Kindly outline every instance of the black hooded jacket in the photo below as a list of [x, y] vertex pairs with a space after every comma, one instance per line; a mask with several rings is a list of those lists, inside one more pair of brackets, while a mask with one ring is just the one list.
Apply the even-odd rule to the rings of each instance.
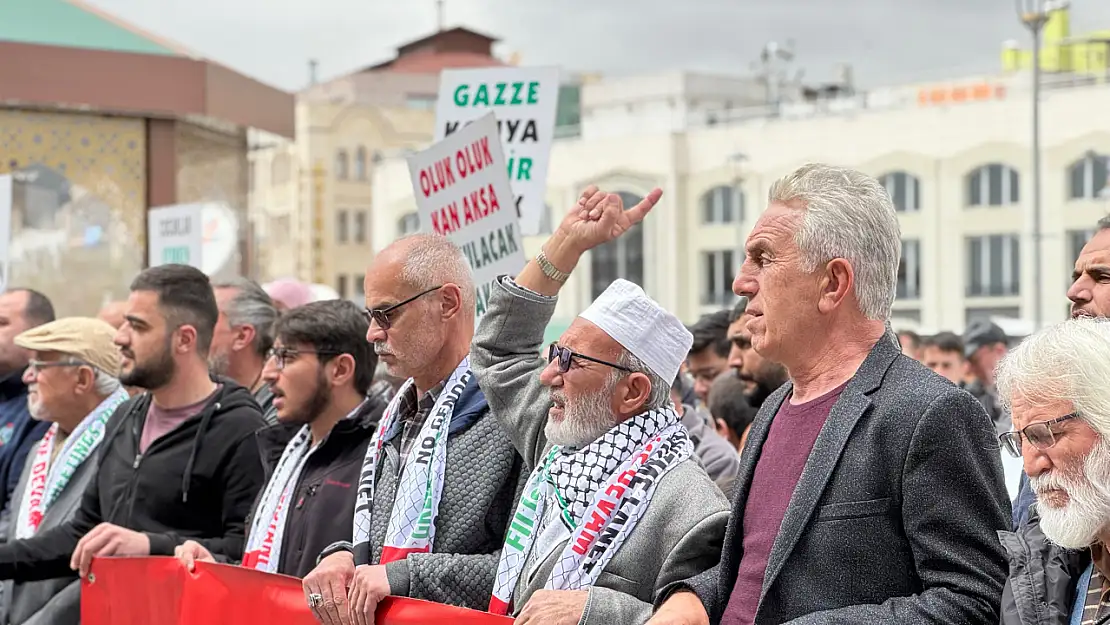
[[150, 538], [150, 555], [172, 555], [175, 547], [190, 538], [200, 541], [214, 554], [238, 557], [243, 550], [245, 517], [265, 480], [254, 433], [265, 425], [260, 410], [248, 390], [227, 379], [219, 379], [220, 388], [199, 413], [153, 442], [143, 455], [138, 450], [151, 396], [146, 392], [123, 403], [107, 422], [107, 434], [97, 451], [98, 471], [72, 521], [23, 540], [14, 540], [0, 546], [0, 579], [29, 581], [73, 575], [68, 563], [79, 540], [99, 523], [106, 522], [144, 533]]

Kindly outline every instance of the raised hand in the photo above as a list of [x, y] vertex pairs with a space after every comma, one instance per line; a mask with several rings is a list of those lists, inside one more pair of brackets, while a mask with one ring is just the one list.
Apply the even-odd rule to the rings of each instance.
[[616, 239], [636, 224], [642, 221], [662, 196], [662, 190], [656, 188], [640, 201], [636, 206], [626, 209], [619, 195], [600, 191], [596, 186], [592, 185], [584, 191], [575, 207], [570, 210], [559, 227], [568, 242], [574, 246], [576, 252], [580, 253]]

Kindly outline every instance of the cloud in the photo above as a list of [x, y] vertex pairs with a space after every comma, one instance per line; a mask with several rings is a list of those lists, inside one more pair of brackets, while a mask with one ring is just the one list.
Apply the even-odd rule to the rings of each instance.
[[[1015, 38], [1025, 45], [1029, 37], [1017, 21], [1013, 5], [1007, 0], [993, 2], [957, 0], [704, 0], [680, 4], [669, 0], [567, 0], [536, 2], [509, 0], [446, 0], [448, 25], [465, 25], [501, 38], [500, 53], [519, 52], [526, 64], [560, 65], [568, 70], [626, 74], [685, 69], [734, 74], [748, 72], [766, 41], [794, 39], [798, 66], [806, 69], [807, 81], [833, 80], [839, 63], [851, 63], [862, 86], [944, 78], [997, 70], [1002, 41]], [[286, 89], [298, 89], [306, 83], [308, 58], [318, 58], [325, 78], [391, 58], [396, 46], [429, 33], [436, 23], [432, 0], [387, 3], [345, 0], [91, 0], [99, 7], [253, 76]], [[1083, 32], [1110, 25], [1110, 3], [1089, 0], [1073, 10], [1073, 32]]]

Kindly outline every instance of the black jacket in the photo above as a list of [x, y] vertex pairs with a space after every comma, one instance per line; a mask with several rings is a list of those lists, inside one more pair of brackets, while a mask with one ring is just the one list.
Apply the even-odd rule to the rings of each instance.
[[[1010, 507], [993, 425], [976, 399], [901, 353], [889, 335], [875, 345], [833, 407], [812, 449], [772, 548], [755, 623], [762, 625], [943, 625], [993, 625], [998, 623], [999, 605], [1007, 568], [1005, 554], [996, 532], [1010, 528]], [[752, 478], [773, 420], [793, 388], [788, 382], [766, 400], [751, 428], [738, 475], [735, 501], [719, 565], [683, 584], [697, 594], [707, 608], [711, 623], [719, 623], [734, 587], [743, 550], [745, 509]]]
[[[278, 564], [278, 573], [300, 578], [305, 576], [316, 566], [317, 558], [324, 548], [336, 542], [351, 540], [357, 486], [367, 447], [386, 405], [381, 397], [370, 396], [355, 417], [338, 422], [322, 443], [320, 448], [308, 458], [301, 472], [292, 498], [293, 504], [287, 516]], [[257, 432], [258, 445], [267, 480], [271, 477], [289, 441], [303, 425], [298, 423], [276, 425]], [[256, 508], [247, 527], [256, 522], [268, 523], [271, 519], [255, 519]]]
[[1001, 531], [998, 536], [1009, 558], [1009, 576], [1003, 591], [1001, 603], [1001, 625], [1068, 625], [1075, 600], [1078, 580], [1091, 561], [1090, 550], [1069, 550], [1053, 544], [1044, 535], [1034, 506], [1028, 522], [1023, 524], [1015, 532]]
[[228, 379], [220, 379], [222, 386], [201, 412], [151, 444], [144, 455], [137, 452], [151, 397], [147, 392], [124, 402], [108, 420], [106, 438], [97, 450], [98, 473], [86, 491], [72, 520], [29, 538], [0, 545], [0, 579], [39, 580], [72, 575], [69, 564], [73, 550], [82, 536], [103, 521], [148, 534], [152, 555], [172, 555], [175, 547], [190, 538], [201, 541], [213, 554], [238, 554], [242, 553], [245, 519], [264, 479], [254, 433], [264, 425], [260, 410], [248, 391]]

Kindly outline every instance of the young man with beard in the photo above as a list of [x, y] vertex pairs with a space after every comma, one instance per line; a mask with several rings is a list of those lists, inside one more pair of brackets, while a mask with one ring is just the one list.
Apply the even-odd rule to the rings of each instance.
[[996, 382], [1002, 404], [1012, 410], [1013, 430], [999, 436], [1005, 449], [1024, 460], [1024, 467], [1038, 500], [1028, 521], [1015, 532], [998, 532], [1010, 560], [1009, 577], [1002, 595], [1001, 618], [1002, 625], [1052, 625], [1070, 623], [1103, 623], [1110, 619], [1110, 603], [1107, 599], [1110, 576], [1110, 453], [1110, 390], [1106, 382], [1110, 375], [1110, 320], [1083, 318], [1054, 325], [1031, 336], [1005, 356], [997, 371]]
[[[357, 306], [341, 299], [310, 303], [287, 312], [275, 325], [276, 342], [270, 351], [262, 377], [272, 387], [279, 424], [258, 432], [261, 455], [269, 478], [253, 508], [242, 565], [265, 572], [302, 577], [314, 569], [319, 552], [337, 541], [351, 541], [356, 487], [365, 451], [385, 405], [380, 397], [367, 395], [378, 359], [365, 338], [368, 325]], [[188, 541], [176, 549], [176, 555], [191, 572], [195, 561], [217, 561], [198, 541]]]
[[624, 211], [619, 197], [590, 186], [544, 247], [516, 278], [501, 277], [492, 288], [488, 311], [475, 338], [471, 361], [497, 417], [533, 470], [507, 533], [490, 602], [490, 611], [515, 615], [517, 623], [554, 625], [642, 623], [651, 615], [652, 603], [666, 585], [712, 568], [718, 560], [728, 514], [727, 500], [694, 458], [693, 445], [668, 395], [693, 340], [689, 330], [632, 283], [618, 279], [540, 356], [544, 330], [554, 312], [558, 293], [584, 253], [613, 239], [643, 219], [663, 193], [656, 189], [636, 206]]
[[214, 374], [229, 377], [237, 383], [250, 391], [259, 405], [268, 424], [273, 425], [277, 423], [276, 410], [272, 405], [273, 395], [269, 385], [263, 378], [263, 368], [274, 339], [274, 324], [279, 314], [271, 298], [256, 282], [243, 278], [216, 283], [214, 291], [219, 313], [209, 355], [209, 367]]
[[114, 338], [123, 355], [120, 382], [148, 390], [122, 404], [108, 421], [97, 459], [97, 471], [71, 521], [0, 546], [0, 578], [24, 581], [70, 576], [75, 569], [85, 578], [93, 557], [172, 555], [176, 546], [193, 537], [214, 553], [232, 557], [242, 552], [244, 521], [264, 478], [253, 433], [264, 425], [260, 411], [247, 390], [226, 379], [214, 380], [209, 376], [207, 355], [218, 312], [209, 280], [201, 271], [184, 265], [165, 265], [144, 270], [132, 283], [125, 320]]
[[746, 314], [747, 299], [742, 297], [742, 303], [734, 308], [732, 320], [728, 329], [728, 337], [731, 343], [731, 348], [728, 363], [746, 385], [748, 401], [756, 409], [760, 408], [765, 400], [788, 380], [788, 374], [783, 366], [764, 358], [752, 347], [751, 334], [746, 327], [752, 316]]
[[386, 410], [363, 459], [353, 520], [353, 540], [327, 548], [319, 566], [304, 579], [305, 596], [316, 617], [324, 623], [372, 622], [378, 601], [386, 595], [401, 595], [481, 609], [486, 607], [497, 557], [521, 475], [521, 459], [498, 424], [470, 368], [469, 350], [474, 328], [476, 290], [465, 255], [444, 236], [418, 233], [398, 240], [377, 254], [367, 272], [364, 288], [369, 326], [366, 337], [391, 375], [408, 378]]

